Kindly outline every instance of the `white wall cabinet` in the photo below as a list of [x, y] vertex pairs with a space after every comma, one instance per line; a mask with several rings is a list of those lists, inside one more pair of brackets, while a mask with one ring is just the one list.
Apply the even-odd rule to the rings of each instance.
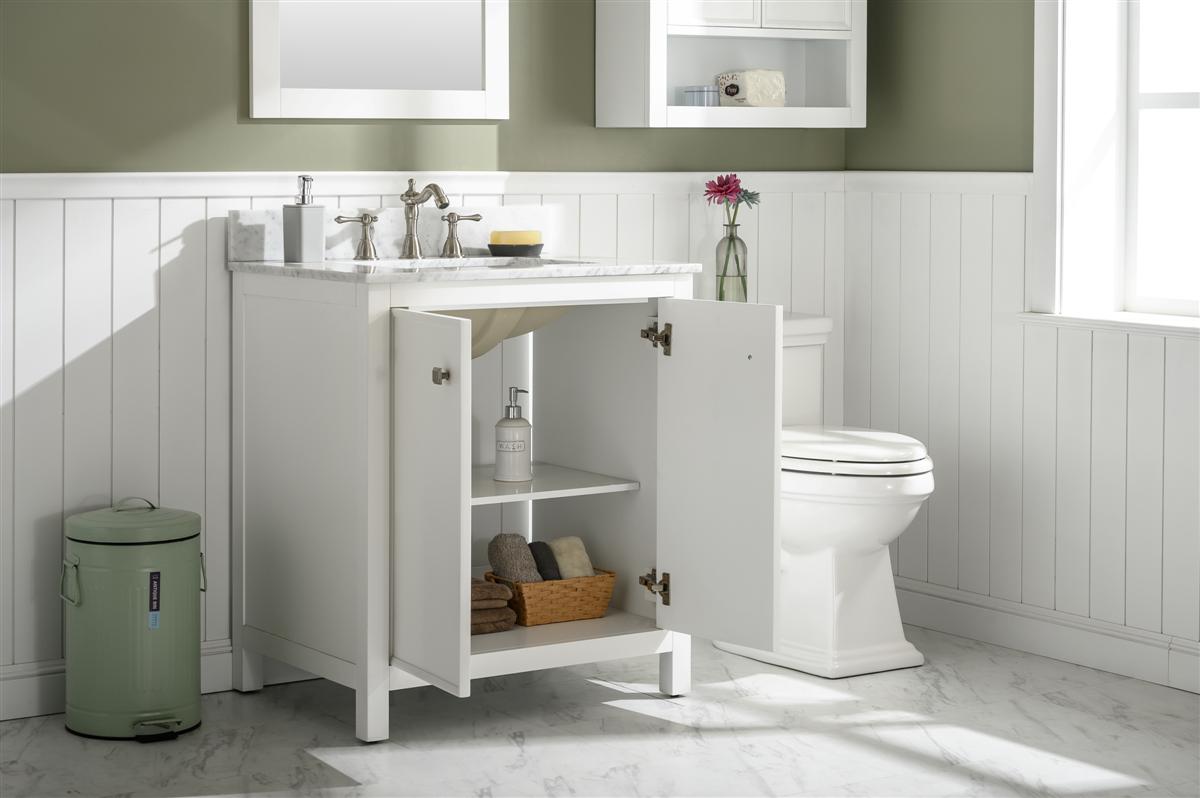
[[[235, 688], [249, 691], [261, 687], [263, 655], [352, 687], [357, 695], [357, 736], [366, 741], [388, 737], [388, 690], [429, 684], [463, 697], [480, 677], [653, 653], [661, 654], [660, 688], [670, 695], [688, 691], [691, 634], [768, 648], [773, 640], [778, 544], [778, 431], [781, 421], [781, 308], [691, 299], [691, 274], [454, 283], [358, 284], [235, 273]], [[607, 617], [470, 636], [469, 579], [487, 566], [479, 514], [504, 511], [503, 528], [542, 540], [573, 533], [583, 537], [595, 565], [619, 574]], [[438, 310], [533, 305], [570, 306], [562, 317], [534, 333], [526, 349], [536, 465], [533, 483], [508, 486], [492, 482], [487, 458], [502, 399], [475, 389], [473, 372], [488, 365], [471, 359], [471, 321]], [[670, 575], [669, 604], [637, 583], [649, 571]], [[671, 328], [670, 354], [638, 335], [652, 323]], [[450, 372], [439, 384], [431, 378], [434, 368]]]
[[852, 22], [852, 0], [762, 0], [761, 25], [765, 28], [850, 30]]
[[759, 27], [762, 22], [762, 0], [668, 0], [668, 22], [674, 25], [687, 25]]
[[[866, 0], [667, 0], [597, 0], [596, 9], [596, 127], [861, 127], [866, 125]], [[682, 87], [714, 84], [717, 73], [748, 69], [773, 69], [784, 73], [787, 100], [783, 107], [699, 107], [683, 105]]]
[[852, 0], [667, 0], [669, 25], [721, 27], [753, 27], [799, 29], [850, 29]]

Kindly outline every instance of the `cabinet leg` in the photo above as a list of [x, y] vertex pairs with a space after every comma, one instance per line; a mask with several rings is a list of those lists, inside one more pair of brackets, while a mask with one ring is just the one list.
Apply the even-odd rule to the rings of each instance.
[[660, 692], [668, 696], [678, 696], [687, 694], [691, 689], [691, 640], [690, 635], [673, 632], [672, 650], [661, 654], [659, 669]]
[[385, 679], [381, 684], [370, 686], [360, 686], [356, 691], [356, 737], [363, 742], [375, 742], [389, 739], [389, 683]]
[[234, 666], [233, 679], [233, 686], [236, 691], [243, 692], [254, 692], [262, 689], [264, 685], [263, 672], [263, 655], [240, 647], [236, 647], [233, 653]]

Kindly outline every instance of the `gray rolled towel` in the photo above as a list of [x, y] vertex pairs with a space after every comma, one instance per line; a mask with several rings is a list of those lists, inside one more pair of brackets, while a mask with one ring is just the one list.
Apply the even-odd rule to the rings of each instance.
[[529, 544], [529, 548], [534, 558], [538, 572], [545, 581], [562, 579], [554, 554], [549, 545], [543, 541], [534, 541]]
[[543, 581], [525, 538], [521, 534], [503, 533], [494, 537], [488, 544], [488, 559], [494, 575], [512, 582], [538, 582]]
[[579, 537], [571, 536], [556, 539], [549, 542], [549, 546], [553, 552], [560, 574], [563, 579], [594, 576], [595, 572], [583, 543]]

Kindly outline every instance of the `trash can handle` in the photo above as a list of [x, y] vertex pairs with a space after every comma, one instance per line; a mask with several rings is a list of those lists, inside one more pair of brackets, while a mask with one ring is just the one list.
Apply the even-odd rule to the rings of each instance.
[[[64, 558], [62, 562], [62, 570], [60, 576], [60, 598], [73, 606], [79, 607], [81, 599], [78, 576], [78, 560], [74, 558], [74, 561]], [[72, 575], [72, 580], [74, 584], [74, 597], [68, 594], [66, 587], [67, 573], [70, 568]]]
[[207, 592], [207, 579], [205, 561], [204, 553], [201, 551], [200, 558], [201, 584], [201, 592]]
[[[118, 512], [127, 510], [148, 509], [158, 509], [154, 503], [143, 497], [130, 496], [121, 499], [113, 506], [113, 510]], [[149, 507], [126, 506], [128, 502], [142, 501]]]

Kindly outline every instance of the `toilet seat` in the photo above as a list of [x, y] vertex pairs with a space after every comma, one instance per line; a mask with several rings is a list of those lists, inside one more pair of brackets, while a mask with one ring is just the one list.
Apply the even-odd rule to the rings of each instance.
[[842, 427], [799, 426], [782, 428], [781, 469], [787, 472], [840, 476], [873, 477], [890, 477], [926, 474], [932, 471], [932, 463], [923, 444], [916, 439], [897, 433], [869, 429]]

